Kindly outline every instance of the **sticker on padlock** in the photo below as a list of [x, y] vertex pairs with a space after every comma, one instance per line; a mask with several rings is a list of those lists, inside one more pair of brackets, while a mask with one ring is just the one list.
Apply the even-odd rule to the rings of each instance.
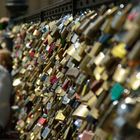
[[53, 103], [48, 102], [47, 105], [46, 109], [47, 107], [47, 110], [51, 110], [52, 104]]
[[67, 94], [63, 96], [63, 98], [62, 103], [66, 105], [67, 104], [70, 102], [70, 99], [69, 99]]
[[51, 131], [49, 127], [45, 127], [45, 128], [41, 135], [43, 138], [44, 139], [46, 139], [50, 132]]

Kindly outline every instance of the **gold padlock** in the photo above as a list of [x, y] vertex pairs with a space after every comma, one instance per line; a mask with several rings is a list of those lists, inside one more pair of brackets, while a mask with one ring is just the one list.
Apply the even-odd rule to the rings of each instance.
[[49, 45], [53, 42], [54, 39], [51, 37], [52, 36], [48, 34], [47, 38], [48, 42], [48, 46]]
[[97, 66], [101, 64], [101, 63], [105, 57], [105, 54], [101, 52], [94, 58], [94, 62]]
[[88, 99], [89, 101], [92, 97], [94, 93], [91, 91], [89, 91], [85, 96], [81, 98], [81, 101], [84, 102], [88, 102]]
[[49, 69], [52, 63], [50, 62], [48, 62], [48, 63], [44, 69], [43, 72], [47, 72]]
[[93, 72], [93, 74], [96, 80], [100, 80], [102, 77], [102, 73], [104, 72], [105, 68], [100, 66], [97, 66]]
[[133, 90], [137, 90], [140, 86], [140, 72], [134, 72], [131, 76], [128, 83]]
[[96, 103], [97, 102], [97, 98], [93, 93], [92, 97], [88, 100], [89, 101], [85, 103], [88, 107], [89, 108], [91, 109]]
[[124, 83], [125, 82], [127, 77], [129, 73], [129, 69], [127, 68], [123, 68], [122, 65], [118, 65], [116, 70], [113, 76], [113, 80], [120, 83]]
[[65, 117], [63, 114], [63, 111], [61, 110], [60, 109], [57, 113], [56, 117], [55, 115], [55, 120], [64, 121]]
[[87, 105], [83, 104], [80, 104], [82, 105], [78, 105], [80, 106], [74, 111], [72, 116], [74, 117], [78, 117], [82, 119], [85, 119], [87, 116], [89, 112], [88, 107], [87, 109]]
[[93, 118], [98, 119], [99, 117], [99, 113], [97, 109], [93, 106], [92, 107], [92, 108], [90, 112], [89, 111], [89, 116], [90, 114]]

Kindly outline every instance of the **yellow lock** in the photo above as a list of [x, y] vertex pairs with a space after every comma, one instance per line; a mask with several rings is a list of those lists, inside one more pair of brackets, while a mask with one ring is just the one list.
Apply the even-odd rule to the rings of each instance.
[[63, 121], [65, 118], [64, 114], [63, 116], [63, 111], [61, 110], [59, 110], [55, 118], [55, 120], [58, 120]]
[[102, 73], [104, 72], [105, 68], [100, 66], [97, 66], [93, 72], [93, 74], [96, 80], [100, 80], [102, 77]]
[[88, 88], [86, 84], [85, 84], [82, 90], [81, 94], [82, 98], [85, 94], [87, 89]]
[[112, 51], [111, 52], [114, 57], [118, 57], [122, 59], [123, 58], [126, 56], [127, 52], [126, 48], [125, 50], [126, 44], [122, 43], [118, 44], [117, 46], [113, 47]]

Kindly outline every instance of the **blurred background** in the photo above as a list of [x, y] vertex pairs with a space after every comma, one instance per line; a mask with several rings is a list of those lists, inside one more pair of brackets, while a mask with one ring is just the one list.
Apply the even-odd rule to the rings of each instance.
[[50, 5], [51, 3], [51, 5], [59, 1], [64, 1], [62, 0], [0, 0], [0, 18], [2, 17], [17, 16], [21, 15], [27, 13], [25, 14], [30, 14], [34, 12], [35, 11], [36, 11], [41, 8], [46, 7], [46, 5]]

